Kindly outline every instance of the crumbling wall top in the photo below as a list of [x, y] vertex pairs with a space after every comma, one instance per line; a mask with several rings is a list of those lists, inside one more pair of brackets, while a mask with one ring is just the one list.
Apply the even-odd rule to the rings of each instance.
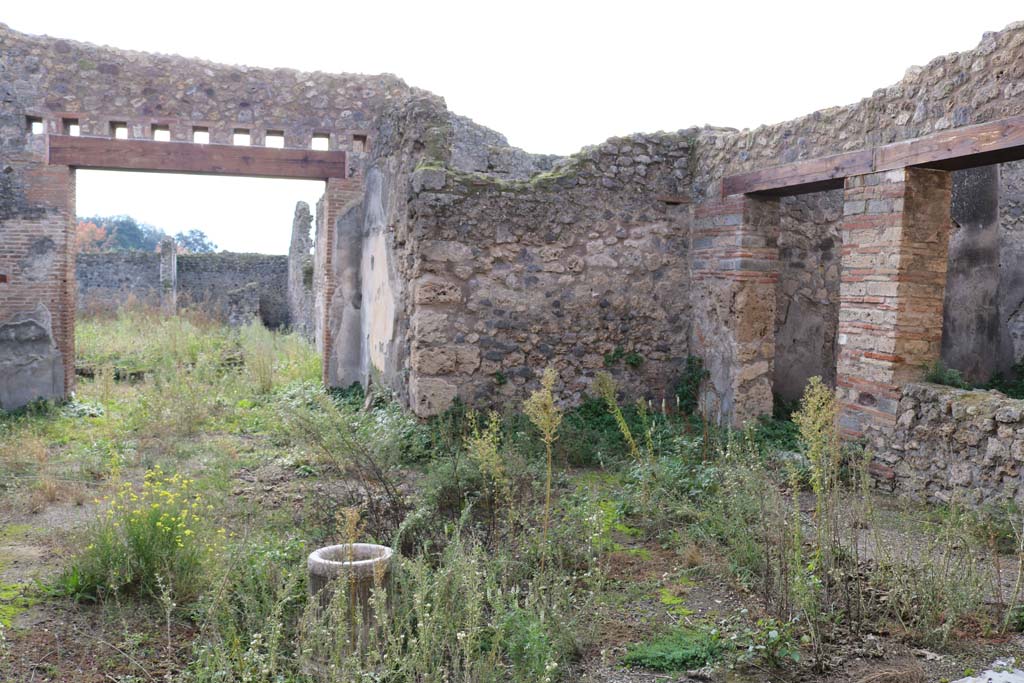
[[[364, 153], [374, 124], [385, 104], [405, 97], [413, 90], [394, 75], [335, 74], [226, 65], [172, 55], [150, 54], [49, 37], [22, 34], [0, 23], [0, 69], [5, 75], [1, 96], [6, 108], [19, 108], [23, 116], [42, 119], [48, 133], [64, 133], [71, 122], [79, 126], [81, 135], [114, 136], [115, 127], [123, 126], [128, 138], [153, 138], [156, 131], [167, 131], [170, 140], [193, 141], [194, 131], [208, 132], [210, 143], [231, 144], [235, 131], [248, 132], [253, 145], [263, 145], [268, 134], [282, 134], [285, 147], [309, 148], [314, 135], [328, 135], [330, 149], [341, 149], [358, 154]], [[24, 126], [25, 120], [5, 120], [1, 126]], [[18, 139], [5, 129], [3, 137], [10, 146]]]
[[924, 66], [911, 67], [900, 81], [852, 104], [824, 109], [796, 119], [743, 131], [706, 127], [698, 134], [694, 193], [709, 196], [717, 193], [716, 181], [725, 175], [802, 160], [864, 149], [923, 136], [938, 131], [1024, 114], [1024, 22], [1017, 22], [998, 32], [984, 34], [978, 46], [972, 50], [937, 57]]

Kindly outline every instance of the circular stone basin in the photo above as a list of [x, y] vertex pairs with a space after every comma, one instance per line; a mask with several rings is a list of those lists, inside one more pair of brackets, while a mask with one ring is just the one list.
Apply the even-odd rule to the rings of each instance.
[[335, 579], [342, 578], [348, 585], [346, 590], [353, 601], [361, 605], [365, 612], [369, 607], [369, 598], [372, 590], [378, 582], [383, 583], [389, 578], [390, 560], [393, 553], [391, 548], [375, 544], [355, 543], [328, 546], [317, 550], [310, 554], [307, 562], [309, 577], [309, 596], [319, 596], [321, 606], [326, 607], [332, 599], [333, 589], [330, 585]]
[[[370, 642], [371, 628], [387, 617], [387, 613], [378, 614], [371, 598], [374, 590], [388, 584], [390, 577], [390, 562], [393, 552], [391, 548], [374, 544], [355, 543], [328, 546], [316, 550], [308, 556], [309, 592], [312, 599], [316, 601], [317, 614], [323, 615], [331, 605], [335, 591], [339, 591], [344, 600], [342, 608], [342, 619], [348, 622], [352, 638], [350, 646], [364, 652]], [[318, 671], [325, 663], [312, 661], [306, 663], [313, 670]], [[389, 611], [390, 599], [385, 609]]]
[[391, 548], [375, 544], [355, 543], [329, 546], [315, 550], [308, 558], [308, 569], [311, 577], [321, 577], [328, 579], [344, 576], [355, 579], [373, 578], [377, 572], [386, 571], [393, 552]]

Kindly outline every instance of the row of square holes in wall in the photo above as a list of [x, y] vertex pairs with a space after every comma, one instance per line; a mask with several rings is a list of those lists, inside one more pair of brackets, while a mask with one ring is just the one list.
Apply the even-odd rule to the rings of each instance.
[[[284, 131], [267, 130], [264, 146], [271, 148], [284, 148]], [[313, 134], [311, 142], [311, 149], [319, 151], [329, 151], [330, 139], [328, 134]], [[248, 129], [234, 129], [232, 141], [235, 146], [251, 146], [251, 135]], [[192, 130], [192, 142], [200, 144], [208, 144], [210, 140], [208, 127], [195, 126]], [[128, 139], [127, 122], [110, 122], [110, 135], [117, 139]], [[79, 120], [66, 118], [61, 120], [63, 133], [72, 136], [80, 136]], [[170, 130], [168, 126], [152, 125], [152, 139], [156, 141], [170, 141]], [[41, 117], [27, 117], [28, 127], [32, 134], [44, 134], [45, 128]], [[367, 135], [352, 135], [353, 151], [359, 153], [366, 152]]]

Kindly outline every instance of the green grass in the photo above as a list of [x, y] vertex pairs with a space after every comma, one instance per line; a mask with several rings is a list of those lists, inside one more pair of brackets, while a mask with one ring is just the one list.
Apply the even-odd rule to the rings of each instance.
[[720, 660], [726, 652], [726, 647], [715, 634], [709, 631], [678, 628], [656, 637], [651, 640], [630, 646], [622, 661], [627, 665], [661, 672], [676, 672], [699, 668], [713, 664]]
[[[39, 539], [70, 549], [54, 600], [97, 600], [134, 623], [139, 637], [161, 643], [175, 623], [194, 640], [175, 644], [185, 681], [300, 680], [311, 651], [330, 658], [340, 680], [571, 681], [572, 664], [581, 652], [593, 652], [601, 625], [647, 613], [632, 601], [653, 607], [652, 639], [628, 647], [623, 664], [655, 670], [678, 671], [708, 666], [808, 667], [827, 657], [829, 644], [866, 629], [898, 629], [906, 640], [937, 647], [958, 624], [982, 624], [994, 634], [998, 629], [981, 589], [983, 564], [956, 562], [969, 541], [989, 552], [1013, 552], [1020, 510], [1000, 510], [984, 518], [943, 512], [932, 524], [900, 511], [901, 532], [935, 539], [929, 547], [944, 562], [916, 558], [899, 543], [872, 564], [859, 564], [850, 535], [888, 522], [868, 509], [871, 493], [858, 489], [860, 456], [842, 454], [846, 475], [822, 488], [819, 457], [802, 474], [768, 456], [774, 449], [803, 450], [795, 425], [783, 413], [741, 434], [715, 428], [690, 415], [648, 413], [634, 403], [615, 410], [595, 396], [566, 411], [553, 446], [550, 511], [546, 514], [547, 454], [537, 429], [514, 405], [494, 421], [460, 404], [434, 420], [421, 422], [383, 395], [364, 411], [361, 390], [325, 391], [320, 382], [320, 361], [311, 345], [297, 336], [250, 326], [236, 331], [194, 313], [168, 319], [150, 311], [128, 310], [113, 318], [79, 320], [78, 361], [95, 375], [81, 379], [74, 403], [38, 406], [0, 418], [0, 490], [13, 510], [64, 504], [92, 523], [66, 534], [38, 528]], [[377, 607], [390, 612], [363, 659], [352, 657], [351, 628], [340, 605], [332, 614], [318, 614], [308, 600], [303, 561], [310, 548], [341, 540], [375, 540], [398, 549], [391, 582], [380, 586]], [[689, 602], [704, 580], [743, 587], [752, 611], [694, 624]], [[820, 492], [819, 506], [845, 516], [828, 543], [814, 537], [817, 511], [808, 514], [793, 496], [807, 480]], [[699, 359], [690, 358], [678, 389], [681, 412], [693, 410], [706, 373]], [[0, 584], [0, 624], [37, 598], [20, 586]], [[674, 568], [633, 580], [609, 573], [615, 561], [657, 566], [668, 554]], [[131, 653], [162, 672], [161, 653]], [[103, 637], [111, 643], [125, 639], [112, 618]], [[1009, 628], [1020, 623], [1020, 605], [1006, 608]], [[171, 524], [188, 507], [187, 523]], [[613, 362], [629, 363], [625, 350]]]

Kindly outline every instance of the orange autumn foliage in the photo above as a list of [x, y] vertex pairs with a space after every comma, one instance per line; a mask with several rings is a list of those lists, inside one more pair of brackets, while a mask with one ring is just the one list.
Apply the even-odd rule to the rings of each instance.
[[100, 251], [107, 237], [105, 228], [98, 226], [95, 223], [79, 221], [76, 227], [74, 243], [76, 253], [94, 253]]

